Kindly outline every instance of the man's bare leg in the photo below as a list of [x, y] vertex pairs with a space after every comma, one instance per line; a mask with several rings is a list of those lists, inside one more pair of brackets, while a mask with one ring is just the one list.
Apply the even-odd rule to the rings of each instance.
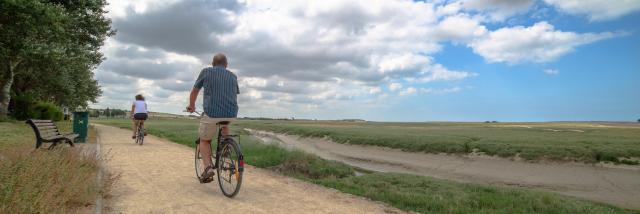
[[203, 140], [201, 139], [199, 144], [200, 152], [201, 157], [203, 158], [205, 167], [208, 166], [214, 167], [213, 166], [211, 158], [212, 154], [210, 143], [211, 143], [211, 140]]

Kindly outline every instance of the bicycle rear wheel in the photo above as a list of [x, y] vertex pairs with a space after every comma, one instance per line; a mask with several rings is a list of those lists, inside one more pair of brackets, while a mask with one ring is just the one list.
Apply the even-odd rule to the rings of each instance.
[[244, 167], [243, 156], [240, 149], [239, 145], [232, 139], [227, 139], [221, 144], [220, 157], [218, 158], [217, 169], [218, 183], [224, 195], [231, 198], [235, 196], [239, 192], [242, 182], [242, 176]]

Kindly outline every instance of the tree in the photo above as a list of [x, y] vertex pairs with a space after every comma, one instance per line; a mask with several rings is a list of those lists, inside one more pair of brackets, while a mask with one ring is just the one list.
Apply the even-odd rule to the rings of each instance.
[[6, 116], [11, 95], [19, 95], [27, 93], [43, 101], [48, 101], [73, 108], [81, 106], [86, 106], [88, 101], [94, 102], [101, 93], [97, 83], [93, 78], [92, 70], [96, 68], [102, 61], [103, 57], [99, 50], [105, 39], [115, 33], [111, 28], [111, 21], [105, 17], [106, 12], [103, 8], [106, 4], [105, 0], [80, 1], [60, 0], [0, 0], [0, 117]]

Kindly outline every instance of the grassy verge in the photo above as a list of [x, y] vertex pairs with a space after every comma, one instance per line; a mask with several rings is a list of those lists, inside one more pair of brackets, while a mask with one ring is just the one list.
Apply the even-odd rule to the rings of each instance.
[[634, 211], [625, 210], [602, 204], [580, 200], [551, 193], [519, 189], [466, 184], [419, 176], [391, 173], [375, 173], [362, 176], [339, 179], [320, 179], [313, 182], [345, 192], [366, 197], [374, 200], [386, 202], [397, 208], [423, 213], [503, 213], [507, 214], [514, 213], [634, 213]]
[[[22, 122], [14, 121], [0, 122], [0, 176], [0, 213], [64, 213], [88, 211], [101, 190], [95, 181], [98, 165], [98, 159], [95, 153], [83, 153], [81, 149], [75, 148], [69, 148], [64, 144], [53, 150], [34, 150], [35, 142], [35, 136], [30, 127]], [[57, 123], [62, 130], [70, 130], [71, 125], [67, 122]], [[90, 130], [88, 139], [94, 139], [94, 132]]]
[[[272, 169], [287, 175], [352, 194], [357, 195], [384, 202], [401, 209], [424, 213], [635, 213], [630, 211], [604, 204], [587, 201], [551, 193], [517, 188], [499, 187], [461, 183], [425, 177], [392, 173], [372, 173], [361, 176], [355, 176], [353, 167], [337, 162], [324, 160], [316, 156], [298, 151], [289, 151], [273, 145], [265, 145], [248, 136], [244, 132], [240, 132], [242, 149], [247, 163], [258, 167]], [[197, 120], [149, 120], [146, 126], [151, 134], [158, 134], [178, 143], [193, 146], [193, 141], [197, 135]], [[125, 120], [92, 120], [94, 122], [126, 128], [130, 128], [129, 122]], [[240, 130], [237, 124], [232, 130]]]
[[569, 160], [591, 162], [601, 161], [628, 164], [639, 164], [634, 158], [640, 158], [640, 125], [632, 124], [617, 124], [575, 123], [562, 122], [552, 123], [401, 123], [396, 123], [316, 121], [283, 121], [267, 120], [263, 121], [249, 120], [242, 120], [237, 123], [244, 127], [281, 133], [287, 133], [307, 137], [328, 137], [337, 143], [344, 143], [381, 146], [402, 149], [407, 151], [437, 153], [465, 153], [477, 152], [504, 157], [513, 157], [517, 156], [530, 160], [550, 159], [555, 160]]

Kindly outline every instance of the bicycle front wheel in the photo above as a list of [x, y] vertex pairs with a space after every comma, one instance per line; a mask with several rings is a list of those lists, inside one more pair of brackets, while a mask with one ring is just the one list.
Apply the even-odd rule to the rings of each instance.
[[144, 137], [144, 126], [141, 125], [140, 127], [139, 125], [137, 137], [138, 138], [137, 142], [139, 145], [143, 145]]
[[240, 149], [239, 145], [232, 139], [226, 139], [221, 145], [220, 156], [217, 161], [217, 173], [219, 185], [224, 195], [231, 198], [235, 196], [239, 192], [242, 182], [242, 177], [244, 166], [243, 156]]

